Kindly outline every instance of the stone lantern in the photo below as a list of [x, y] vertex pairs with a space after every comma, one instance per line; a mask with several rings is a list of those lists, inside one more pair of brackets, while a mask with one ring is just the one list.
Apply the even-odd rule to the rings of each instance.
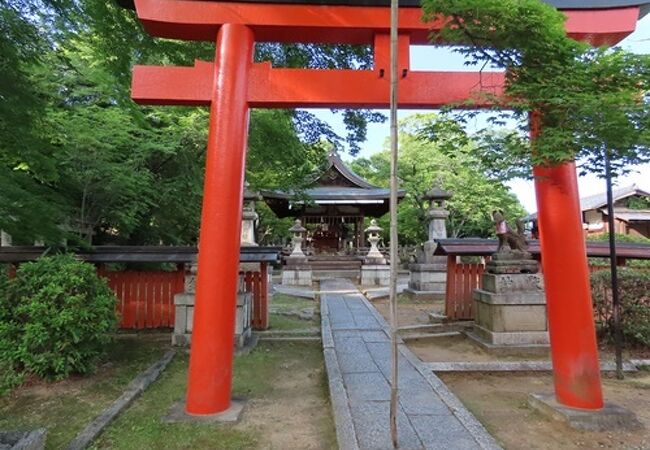
[[447, 238], [446, 223], [449, 213], [446, 207], [446, 201], [452, 197], [451, 193], [434, 186], [421, 197], [429, 202], [429, 207], [426, 213], [428, 220], [428, 239], [423, 245], [423, 251], [417, 262], [409, 265], [410, 275], [409, 287], [405, 291], [416, 298], [432, 300], [444, 299], [446, 288], [446, 256], [433, 256], [437, 245], [437, 240]]
[[282, 272], [282, 284], [294, 286], [312, 286], [312, 271], [307, 258], [302, 249], [303, 237], [307, 230], [302, 225], [300, 220], [296, 219], [293, 226], [289, 230], [293, 235], [292, 241], [293, 247], [291, 254], [285, 258], [285, 265]]
[[364, 286], [388, 286], [390, 282], [390, 268], [377, 246], [380, 239], [380, 233], [382, 230], [377, 224], [376, 220], [372, 219], [369, 227], [364, 230], [368, 236], [367, 240], [371, 245], [370, 250], [364, 260], [361, 270], [361, 284]]
[[292, 241], [293, 247], [292, 253], [290, 254], [289, 258], [302, 258], [306, 259], [306, 256], [302, 250], [302, 243], [305, 239], [303, 237], [307, 230], [301, 225], [301, 219], [296, 219], [293, 226], [289, 230], [293, 235]]
[[242, 213], [241, 246], [257, 246], [255, 234], [255, 226], [259, 218], [259, 217], [255, 210], [255, 202], [261, 200], [262, 197], [257, 192], [251, 191], [250, 192], [248, 183], [246, 181], [244, 192], [244, 203]]
[[379, 233], [384, 230], [378, 226], [376, 219], [372, 219], [369, 227], [365, 229], [365, 233], [368, 235], [367, 240], [370, 243], [371, 247], [364, 261], [367, 264], [386, 264], [386, 260], [378, 249], [377, 245], [381, 238]]
[[[447, 238], [446, 224], [446, 220], [449, 216], [449, 212], [446, 208], [446, 201], [452, 197], [452, 194], [439, 188], [435, 187], [423, 194], [423, 199], [429, 200], [429, 206], [426, 215], [429, 220], [428, 231], [428, 240], [425, 244], [425, 261], [427, 260], [427, 255], [432, 256], [435, 249], [435, 240]], [[426, 251], [427, 244], [433, 245], [429, 252]]]

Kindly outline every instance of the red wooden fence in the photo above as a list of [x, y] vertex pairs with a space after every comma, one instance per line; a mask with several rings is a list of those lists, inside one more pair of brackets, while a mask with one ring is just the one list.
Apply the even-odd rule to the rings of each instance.
[[470, 320], [474, 318], [472, 294], [474, 290], [480, 287], [482, 283], [481, 277], [485, 269], [485, 265], [481, 263], [469, 264], [456, 264], [456, 256], [449, 256], [447, 266], [447, 278], [445, 302], [445, 314], [449, 320]]
[[[175, 316], [174, 295], [184, 292], [184, 269], [173, 272], [153, 271], [133, 271], [115, 272], [99, 269], [98, 274], [107, 279], [109, 287], [114, 291], [118, 299], [117, 310], [120, 316], [119, 328], [124, 329], [148, 329], [173, 327]], [[253, 294], [252, 316], [251, 320], [253, 328], [257, 330], [267, 330], [269, 325], [268, 304], [268, 280], [267, 263], [261, 263], [261, 271], [239, 272], [245, 291]]]
[[253, 299], [251, 323], [253, 329], [258, 330], [264, 330], [268, 329], [269, 325], [268, 298], [268, 280], [267, 263], [260, 263], [260, 271], [252, 271], [240, 272], [240, 276], [243, 280], [245, 291], [253, 294]]
[[175, 315], [174, 295], [184, 291], [184, 270], [178, 270], [174, 272], [152, 271], [136, 271], [114, 272], [99, 269], [98, 274], [107, 279], [109, 287], [114, 291], [118, 299], [117, 310], [120, 315], [120, 329], [147, 329], [167, 327], [173, 327]]

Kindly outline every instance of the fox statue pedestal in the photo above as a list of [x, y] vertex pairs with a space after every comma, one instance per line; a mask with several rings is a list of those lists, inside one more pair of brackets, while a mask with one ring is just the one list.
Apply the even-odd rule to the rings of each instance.
[[517, 250], [495, 253], [486, 267], [486, 272], [482, 276], [483, 288], [475, 290], [473, 296], [474, 301], [475, 321], [473, 331], [467, 334], [485, 348], [496, 350], [507, 349], [547, 349], [549, 344], [545, 296], [542, 276], [538, 272], [538, 264], [528, 252]]

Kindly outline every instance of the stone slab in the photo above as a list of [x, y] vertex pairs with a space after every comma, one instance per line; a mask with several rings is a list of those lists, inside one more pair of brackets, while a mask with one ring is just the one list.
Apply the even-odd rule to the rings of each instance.
[[544, 291], [544, 282], [542, 274], [499, 274], [485, 273], [482, 275], [483, 289], [487, 291], [499, 294], [512, 292], [527, 291]]
[[441, 272], [446, 274], [447, 266], [446, 261], [446, 257], [442, 257], [442, 261], [439, 263], [415, 263], [409, 264], [409, 270], [412, 272]]
[[[553, 369], [551, 361], [488, 361], [484, 362], [434, 362], [424, 363], [432, 372], [516, 372], [520, 371], [525, 372], [551, 372]], [[612, 372], [616, 370], [615, 363], [611, 361], [601, 361], [600, 366], [602, 372]], [[637, 372], [639, 368], [631, 361], [622, 363], [624, 372]]]
[[364, 373], [343, 373], [344, 384], [351, 402], [353, 403], [361, 401], [390, 401], [390, 386], [382, 374], [378, 372], [368, 372]]
[[232, 398], [230, 406], [228, 409], [220, 413], [207, 415], [197, 415], [189, 414], [185, 411], [186, 401], [182, 399], [174, 403], [168, 414], [162, 418], [164, 423], [192, 423], [215, 424], [225, 423], [229, 424], [238, 423], [241, 419], [246, 403], [244, 399], [240, 398]]
[[[389, 402], [356, 402], [351, 405], [352, 415], [360, 448], [364, 450], [388, 450], [392, 448], [390, 435], [389, 422]], [[397, 414], [397, 421], [399, 449], [410, 450], [423, 450], [424, 446], [412, 426], [408, 418], [400, 408]]]
[[545, 305], [502, 305], [488, 304], [478, 301], [474, 303], [475, 317], [475, 322], [477, 326], [487, 329], [494, 333], [509, 332], [542, 332], [547, 331], [547, 322], [546, 309]]
[[642, 428], [642, 424], [638, 420], [635, 414], [631, 411], [615, 404], [608, 403], [600, 410], [584, 410], [569, 408], [558, 403], [553, 394], [530, 394], [528, 400], [529, 405], [534, 409], [543, 414], [556, 420], [561, 421], [573, 428], [582, 430], [595, 431], [637, 430]]
[[411, 417], [411, 422], [416, 432], [427, 450], [480, 450], [482, 448], [471, 436], [459, 421], [455, 417], [447, 415], [428, 416], [424, 415]]
[[30, 431], [0, 431], [0, 449], [17, 450], [43, 450], [45, 447], [47, 435], [47, 428], [40, 428]]
[[148, 386], [156, 380], [169, 364], [175, 355], [175, 350], [169, 350], [162, 358], [136, 377], [127, 387], [124, 393], [79, 433], [67, 447], [67, 450], [82, 450], [87, 448], [103, 431], [109, 424], [137, 398], [145, 391]]
[[465, 333], [471, 338], [485, 346], [505, 346], [512, 347], [539, 346], [549, 346], [549, 335], [547, 331], [539, 332], [532, 331], [514, 332], [493, 332], [475, 324], [472, 332]]
[[497, 294], [481, 289], [475, 289], [473, 292], [473, 300], [489, 304], [514, 305], [545, 305], [546, 301], [544, 292], [518, 292], [503, 294]]
[[406, 289], [405, 288], [404, 293], [408, 295], [412, 298], [419, 300], [444, 300], [446, 294], [445, 290], [418, 290], [417, 287], [410, 287]]

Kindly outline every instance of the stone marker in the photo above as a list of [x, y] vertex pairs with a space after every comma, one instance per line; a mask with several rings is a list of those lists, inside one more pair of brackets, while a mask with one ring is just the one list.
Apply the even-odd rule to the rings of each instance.
[[542, 276], [538, 272], [538, 264], [526, 250], [504, 248], [492, 255], [492, 259], [486, 266], [486, 273], [482, 275], [483, 288], [475, 290], [473, 294], [475, 317], [473, 331], [466, 334], [484, 347], [491, 350], [508, 349], [547, 349], [549, 344], [545, 296]]

